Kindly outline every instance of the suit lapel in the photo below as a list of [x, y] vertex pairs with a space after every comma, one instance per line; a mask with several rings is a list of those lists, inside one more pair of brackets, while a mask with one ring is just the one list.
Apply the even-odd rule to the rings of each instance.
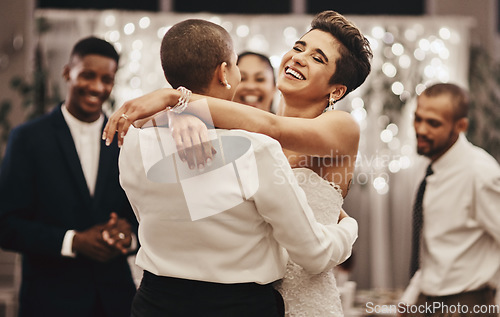
[[[110, 173], [116, 166], [117, 162], [114, 160], [116, 156], [115, 152], [119, 150], [115, 141], [116, 137], [114, 141], [109, 147], [105, 145], [105, 141], [101, 140], [100, 147], [99, 161], [98, 172], [94, 194], [95, 201], [97, 201], [101, 195], [105, 192], [106, 182], [108, 178]], [[107, 122], [107, 118], [105, 118], [102, 129], [103, 130]]]
[[60, 106], [51, 113], [55, 129], [56, 138], [67, 163], [69, 168], [69, 171], [75, 181], [79, 191], [85, 200], [90, 200], [90, 193], [88, 189], [81, 165], [71, 133], [67, 124], [62, 114]]

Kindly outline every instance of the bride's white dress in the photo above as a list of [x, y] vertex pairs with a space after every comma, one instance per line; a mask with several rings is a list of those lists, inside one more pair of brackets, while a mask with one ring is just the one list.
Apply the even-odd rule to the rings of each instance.
[[[308, 274], [301, 266], [289, 261], [285, 275], [282, 281], [277, 283], [275, 286], [282, 295], [285, 303], [285, 310], [286, 316], [295, 317], [299, 316], [310, 317], [344, 316], [343, 315], [339, 291], [337, 287], [335, 277], [332, 269], [317, 275]], [[327, 181], [311, 170], [306, 168], [294, 168], [293, 170], [299, 184], [306, 194], [308, 202], [311, 207], [318, 222], [325, 224], [337, 223], [343, 201], [340, 188], [337, 186]]]

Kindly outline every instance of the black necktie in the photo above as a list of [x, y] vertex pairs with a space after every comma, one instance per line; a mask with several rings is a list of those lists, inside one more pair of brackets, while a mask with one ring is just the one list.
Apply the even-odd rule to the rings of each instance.
[[411, 278], [419, 268], [420, 260], [419, 256], [420, 248], [421, 233], [423, 225], [423, 200], [426, 184], [426, 177], [433, 174], [431, 164], [427, 168], [426, 174], [419, 187], [416, 198], [413, 210], [413, 227], [412, 248], [411, 269], [410, 274]]

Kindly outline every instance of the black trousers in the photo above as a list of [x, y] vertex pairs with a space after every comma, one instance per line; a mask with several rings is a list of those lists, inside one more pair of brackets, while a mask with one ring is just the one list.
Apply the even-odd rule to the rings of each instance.
[[262, 285], [254, 283], [224, 284], [198, 281], [168, 277], [157, 276], [144, 270], [143, 278], [132, 304], [132, 317], [194, 317], [198, 316], [209, 317], [273, 317], [284, 316], [284, 305], [282, 297], [270, 284]]

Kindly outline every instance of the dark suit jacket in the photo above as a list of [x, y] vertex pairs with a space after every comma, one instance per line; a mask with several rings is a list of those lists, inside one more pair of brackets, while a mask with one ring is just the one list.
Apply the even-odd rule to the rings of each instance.
[[119, 148], [114, 144], [107, 148], [102, 140], [97, 180], [94, 197], [90, 196], [73, 140], [60, 108], [56, 107], [52, 112], [40, 118], [22, 125], [11, 132], [0, 173], [0, 247], [20, 252], [23, 256], [23, 274], [20, 298], [20, 309], [22, 316], [93, 316], [96, 303], [101, 302], [105, 311], [113, 312], [108, 316], [129, 316], [129, 311], [135, 288], [126, 256], [120, 256], [106, 263], [99, 263], [84, 257], [69, 258], [61, 256], [62, 242], [67, 229], [84, 230], [96, 224], [107, 222], [112, 211], [117, 212], [119, 216], [127, 218], [136, 231], [137, 223], [124, 192], [119, 185], [118, 162]]

